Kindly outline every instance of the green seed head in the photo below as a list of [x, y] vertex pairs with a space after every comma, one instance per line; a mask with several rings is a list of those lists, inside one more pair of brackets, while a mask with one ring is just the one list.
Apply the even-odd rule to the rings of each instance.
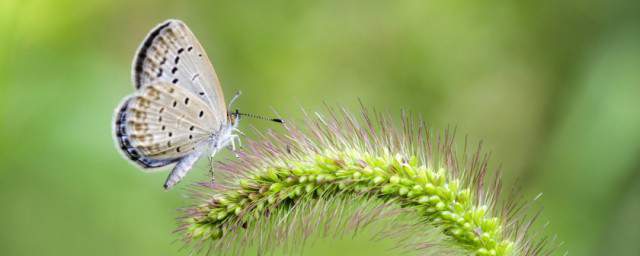
[[[387, 209], [399, 209], [412, 215], [411, 226], [422, 227], [413, 231], [433, 230], [445, 237], [446, 246], [452, 246], [469, 254], [482, 255], [533, 255], [550, 251], [528, 235], [527, 229], [532, 225], [518, 225], [505, 223], [526, 223], [520, 215], [509, 214], [518, 204], [498, 204], [497, 189], [480, 182], [487, 172], [486, 162], [479, 162], [480, 153], [473, 155], [457, 154], [452, 144], [453, 138], [445, 136], [435, 138], [422, 122], [406, 116], [400, 129], [392, 125], [391, 118], [375, 114], [381, 118], [375, 121], [363, 110], [362, 121], [345, 112], [342, 116], [332, 112], [327, 119], [319, 114], [299, 127], [288, 122], [285, 134], [268, 133], [260, 140], [251, 142], [239, 159], [232, 159], [216, 167], [217, 171], [229, 174], [224, 186], [214, 188], [197, 186], [196, 207], [186, 208], [181, 229], [187, 241], [209, 240], [214, 251], [231, 253], [246, 246], [238, 241], [256, 242], [260, 248], [273, 248], [288, 240], [295, 244], [305, 244], [295, 239], [305, 238], [313, 228], [308, 226], [315, 218], [327, 220], [322, 225], [345, 229], [344, 209], [351, 209], [356, 223], [362, 222], [364, 212], [374, 221], [395, 214], [376, 214]], [[395, 230], [388, 234], [413, 233]], [[499, 205], [506, 205], [514, 208], [498, 209]], [[420, 243], [440, 243], [427, 240]], [[457, 162], [456, 158], [469, 161]], [[390, 225], [398, 229], [402, 225]]]

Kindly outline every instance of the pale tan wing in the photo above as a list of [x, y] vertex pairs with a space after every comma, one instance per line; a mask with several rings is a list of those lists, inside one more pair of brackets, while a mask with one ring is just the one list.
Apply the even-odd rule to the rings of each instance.
[[173, 163], [190, 154], [202, 150], [212, 131], [218, 130], [214, 125], [214, 116], [207, 104], [199, 97], [183, 87], [165, 82], [151, 82], [124, 101], [118, 111], [116, 118], [116, 139], [127, 157], [141, 166], [147, 168], [161, 167]]
[[218, 127], [227, 122], [227, 112], [223, 92], [213, 66], [203, 48], [195, 36], [183, 22], [178, 20], [167, 20], [156, 27], [149, 33], [141, 45], [134, 59], [133, 66], [133, 78], [136, 88], [141, 88], [155, 81], [162, 81], [172, 83], [184, 88], [195, 94], [210, 106], [211, 110], [214, 114], [214, 123]]

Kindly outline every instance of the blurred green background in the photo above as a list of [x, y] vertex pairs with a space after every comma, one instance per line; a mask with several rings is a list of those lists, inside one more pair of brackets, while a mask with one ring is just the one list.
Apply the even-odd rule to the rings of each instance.
[[[436, 130], [457, 125], [459, 134], [469, 134], [473, 141], [483, 140], [493, 155], [492, 166], [502, 168], [508, 185], [518, 180], [527, 199], [543, 191], [541, 223], [549, 222], [548, 235], [557, 234], [571, 255], [640, 255], [640, 27], [640, 1], [623, 0], [565, 1], [336, 1], [94, 1], [0, 0], [0, 246], [2, 255], [186, 255], [174, 241], [176, 209], [185, 205], [184, 187], [167, 192], [160, 189], [166, 173], [144, 174], [128, 163], [117, 152], [111, 136], [113, 110], [122, 97], [132, 92], [129, 67], [135, 50], [150, 28], [170, 17], [184, 20], [199, 38], [214, 63], [228, 99], [238, 89], [244, 93], [235, 106], [246, 112], [266, 114], [275, 110], [287, 119], [301, 118], [300, 107], [318, 111], [324, 102], [358, 111], [358, 98], [367, 106], [397, 114], [402, 107], [420, 113]], [[345, 254], [390, 255], [376, 243], [363, 239], [353, 240], [322, 240], [304, 252], [310, 255]], [[240, 127], [277, 128], [274, 124], [245, 119]], [[205, 178], [204, 164], [190, 176], [190, 180]]]

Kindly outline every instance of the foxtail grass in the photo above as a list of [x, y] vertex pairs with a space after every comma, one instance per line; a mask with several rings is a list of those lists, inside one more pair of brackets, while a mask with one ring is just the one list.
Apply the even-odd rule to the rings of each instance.
[[401, 125], [395, 125], [392, 116], [376, 113], [371, 113], [364, 109], [357, 116], [347, 111], [328, 108], [325, 115], [317, 113], [310, 115], [300, 124], [286, 123], [284, 133], [268, 132], [259, 134], [259, 140], [248, 142], [237, 158], [219, 162], [215, 168], [220, 182], [212, 185], [207, 182], [191, 186], [193, 205], [184, 208], [178, 229], [187, 245], [196, 251], [237, 254], [252, 246], [265, 253], [281, 248], [300, 249], [310, 235], [319, 232], [335, 236], [348, 230], [355, 232], [373, 223], [388, 220], [387, 225], [377, 230], [378, 237], [395, 239], [406, 250], [434, 250], [473, 255], [546, 255], [552, 252], [544, 238], [529, 231], [538, 214], [530, 212], [529, 202], [521, 202], [504, 196], [499, 173], [488, 171], [488, 154], [483, 153], [480, 145], [474, 150], [470, 150], [466, 141], [461, 151], [456, 150], [452, 131], [434, 132], [415, 116], [403, 113], [400, 120]]

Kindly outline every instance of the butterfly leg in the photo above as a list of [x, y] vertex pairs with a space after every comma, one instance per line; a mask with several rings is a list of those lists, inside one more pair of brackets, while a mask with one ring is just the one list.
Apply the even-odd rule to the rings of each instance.
[[[241, 146], [242, 148], [242, 143], [239, 135], [233, 134], [231, 139], [232, 141], [237, 140], [240, 148]], [[243, 132], [238, 129], [234, 128], [234, 132], [243, 136], [246, 136]]]
[[242, 148], [242, 143], [240, 138], [241, 137], [236, 135], [236, 138], [238, 142], [240, 148], [241, 146]]
[[237, 140], [240, 147], [242, 146], [240, 141], [239, 136], [235, 135], [231, 135], [230, 142], [231, 151], [235, 153], [236, 158], [240, 158], [236, 151], [236, 146], [235, 141]]
[[209, 168], [210, 182], [213, 184], [215, 180], [214, 173], [214, 167], [213, 169], [214, 163], [213, 156], [209, 156], [208, 158]]
[[209, 171], [209, 175], [211, 179], [211, 181], [212, 185], [215, 179], [214, 174], [214, 157], [218, 150], [216, 145], [213, 150], [211, 154], [208, 157]]
[[241, 135], [245, 136], [247, 135], [243, 133], [243, 132], [236, 128], [233, 128], [233, 131]]
[[235, 152], [236, 151], [235, 140], [235, 135], [232, 135], [231, 140], [230, 138], [230, 142], [231, 150]]

